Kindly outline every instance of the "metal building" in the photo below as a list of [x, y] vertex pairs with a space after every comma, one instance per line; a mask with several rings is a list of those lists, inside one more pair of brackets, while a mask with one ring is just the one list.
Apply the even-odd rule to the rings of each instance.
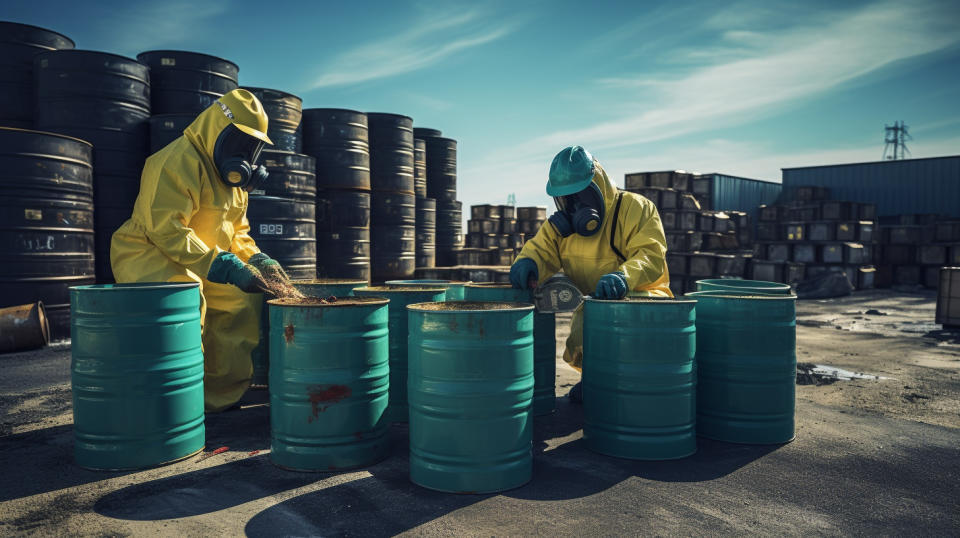
[[743, 211], [755, 219], [758, 206], [765, 204], [773, 204], [778, 198], [782, 190], [782, 184], [773, 182], [733, 176], [717, 173], [699, 175], [699, 177], [712, 177], [711, 202], [710, 206], [713, 210], [724, 211]]
[[944, 157], [871, 162], [782, 169], [783, 188], [788, 191], [799, 186], [821, 186], [830, 188], [830, 199], [875, 203], [878, 216], [888, 216], [910, 214], [935, 214], [960, 218], [960, 155]]

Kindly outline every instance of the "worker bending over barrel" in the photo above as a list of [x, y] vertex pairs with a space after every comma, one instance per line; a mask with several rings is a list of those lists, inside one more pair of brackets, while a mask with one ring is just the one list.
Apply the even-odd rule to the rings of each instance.
[[[527, 242], [511, 268], [510, 277], [512, 285], [517, 288], [534, 288], [561, 270], [584, 293], [599, 299], [621, 299], [627, 295], [672, 297], [665, 255], [667, 250], [663, 227], [655, 205], [643, 196], [618, 190], [599, 163], [581, 145], [564, 148], [554, 159], [550, 168], [546, 191], [554, 199], [557, 210], [540, 229], [534, 238]], [[567, 339], [564, 360], [579, 371], [583, 361], [583, 305], [574, 312], [570, 335]], [[571, 400], [582, 401], [582, 386], [579, 382], [570, 392]]]
[[246, 212], [249, 192], [267, 180], [266, 168], [254, 165], [263, 146], [272, 143], [266, 134], [269, 119], [256, 96], [240, 88], [226, 94], [201, 113], [184, 131], [183, 135], [147, 159], [141, 176], [140, 189], [131, 217], [113, 234], [111, 249], [112, 270], [118, 283], [141, 282], [195, 282], [200, 283], [205, 403], [206, 411], [220, 411], [238, 402], [248, 387], [252, 374], [251, 350], [257, 345], [262, 296], [270, 281], [288, 280], [280, 265], [258, 249], [250, 235]]

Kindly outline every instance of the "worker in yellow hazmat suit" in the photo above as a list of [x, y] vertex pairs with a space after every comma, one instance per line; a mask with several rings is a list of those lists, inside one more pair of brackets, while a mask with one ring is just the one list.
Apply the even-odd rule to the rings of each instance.
[[141, 177], [140, 189], [131, 217], [112, 235], [111, 264], [117, 282], [199, 282], [201, 291], [202, 338], [205, 366], [204, 385], [206, 410], [220, 411], [236, 403], [248, 387], [252, 374], [251, 350], [257, 345], [261, 306], [268, 279], [287, 279], [279, 264], [260, 251], [250, 236], [246, 212], [249, 192], [267, 179], [265, 167], [253, 165], [264, 144], [273, 144], [266, 135], [268, 119], [260, 102], [249, 91], [238, 89], [226, 94], [201, 113], [184, 131], [183, 135], [147, 159]]
[[[666, 242], [662, 224], [655, 205], [649, 200], [637, 194], [619, 191], [599, 163], [581, 146], [572, 146], [560, 151], [552, 162], [546, 191], [554, 198], [557, 210], [524, 247], [511, 268], [511, 283], [518, 288], [532, 288], [562, 270], [584, 294], [600, 299], [620, 299], [627, 295], [672, 297], [666, 260]], [[574, 312], [570, 335], [567, 339], [564, 360], [580, 371], [583, 358], [582, 306]], [[577, 401], [580, 389], [579, 383], [571, 391], [571, 398]]]

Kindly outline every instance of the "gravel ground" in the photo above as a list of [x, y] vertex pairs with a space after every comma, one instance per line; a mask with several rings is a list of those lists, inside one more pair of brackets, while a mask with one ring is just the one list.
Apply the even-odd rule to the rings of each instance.
[[[932, 324], [935, 296], [929, 292], [885, 291], [859, 293], [848, 298], [798, 303], [798, 360], [888, 378], [833, 381], [823, 378], [797, 388], [797, 440], [782, 446], [736, 445], [700, 439], [695, 456], [671, 462], [636, 462], [605, 457], [586, 450], [582, 440], [582, 408], [563, 397], [579, 375], [558, 360], [558, 412], [536, 420], [534, 478], [527, 486], [497, 495], [448, 495], [419, 488], [408, 481], [407, 429], [395, 426], [391, 432], [394, 448], [392, 457], [363, 471], [323, 474], [286, 472], [269, 464], [269, 412], [264, 391], [248, 392], [241, 409], [207, 417], [207, 451], [229, 446], [226, 452], [201, 460], [197, 457], [156, 469], [126, 473], [90, 472], [73, 465], [68, 346], [0, 356], [0, 451], [4, 456], [0, 465], [0, 535], [42, 534], [111, 535], [391, 535], [405, 532], [422, 535], [590, 535], [657, 534], [714, 535], [719, 533], [812, 534], [957, 535], [960, 519], [960, 336]], [[558, 352], [570, 318], [559, 318]]]

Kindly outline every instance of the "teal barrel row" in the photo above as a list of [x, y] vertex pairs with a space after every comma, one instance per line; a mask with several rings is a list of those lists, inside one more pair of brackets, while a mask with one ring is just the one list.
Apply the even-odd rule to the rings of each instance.
[[407, 355], [408, 351], [408, 313], [406, 307], [410, 304], [429, 302], [443, 302], [445, 298], [445, 290], [441, 288], [426, 289], [410, 288], [371, 287], [354, 289], [354, 295], [361, 297], [382, 297], [389, 300], [389, 354], [390, 382], [388, 415], [391, 422], [408, 423], [407, 383], [408, 379]]
[[446, 289], [446, 301], [460, 301], [464, 300], [464, 288], [467, 282], [444, 280], [420, 279], [422, 280], [390, 280], [385, 282], [385, 286], [396, 287], [425, 286], [430, 287], [442, 287]]
[[107, 470], [141, 469], [175, 461], [203, 450], [205, 441], [203, 377], [204, 365], [201, 341], [200, 300], [199, 285], [191, 283], [144, 283], [79, 286], [71, 288], [71, 373], [74, 427], [74, 453], [77, 464], [87, 468]]
[[[267, 304], [268, 297], [265, 296], [262, 310], [258, 344], [251, 353], [253, 372], [252, 385], [263, 387], [268, 386], [269, 364], [269, 314]], [[296, 289], [305, 295], [312, 297], [342, 297], [353, 296], [353, 288], [364, 286], [368, 283], [362, 280], [352, 280], [332, 279], [326, 280], [293, 281], [293, 285]]]
[[296, 470], [318, 471], [350, 469], [375, 463], [386, 456], [389, 448], [387, 407], [389, 386], [388, 303], [386, 299], [346, 298], [330, 304], [295, 304], [278, 299], [269, 301], [271, 359], [269, 380], [271, 423], [271, 461], [280, 467]]
[[[546, 313], [534, 313], [534, 381], [533, 414], [537, 417], [555, 412], [556, 406], [555, 384], [556, 376], [556, 336], [555, 315]], [[509, 284], [491, 283], [470, 283], [464, 287], [464, 299], [468, 301], [481, 301], [533, 303], [532, 291], [516, 289]]]
[[697, 356], [698, 374], [697, 397], [697, 429], [699, 435], [723, 441], [752, 444], [777, 444], [793, 440], [795, 429], [796, 334], [795, 296], [724, 295], [701, 292], [695, 295], [697, 302]]
[[606, 455], [639, 460], [662, 460], [686, 457], [696, 452], [696, 301], [644, 298], [618, 301], [585, 300], [584, 312], [583, 404], [584, 412], [584, 438], [587, 448]]
[[532, 468], [533, 306], [516, 303], [448, 302], [408, 306], [410, 329], [408, 357], [409, 363], [409, 396], [410, 478], [416, 484], [434, 490], [462, 493], [488, 493], [519, 487], [530, 480]]
[[697, 291], [717, 291], [734, 292], [739, 294], [748, 293], [776, 294], [777, 295], [792, 295], [791, 287], [787, 284], [765, 281], [733, 279], [703, 279], [696, 282]]

